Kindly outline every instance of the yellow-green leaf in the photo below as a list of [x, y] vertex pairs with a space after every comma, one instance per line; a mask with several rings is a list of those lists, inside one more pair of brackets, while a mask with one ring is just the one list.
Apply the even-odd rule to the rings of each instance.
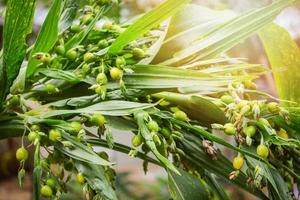
[[[262, 41], [270, 63], [272, 67], [278, 93], [281, 99], [289, 100], [291, 101], [300, 102], [300, 91], [298, 87], [300, 84], [300, 51], [298, 46], [293, 40], [288, 32], [283, 28], [275, 24], [271, 24], [266, 27], [260, 31], [260, 37]], [[285, 105], [289, 105], [286, 102]]]

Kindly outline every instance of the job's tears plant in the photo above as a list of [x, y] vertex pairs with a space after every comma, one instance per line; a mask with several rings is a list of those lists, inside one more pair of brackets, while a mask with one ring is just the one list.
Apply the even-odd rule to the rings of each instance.
[[[285, 8], [293, 4], [294, 0], [280, 0], [266, 6], [238, 15], [228, 11], [215, 11], [191, 4], [187, 1], [168, 0], [153, 10], [134, 21], [119, 23], [116, 19], [115, 9], [120, 2], [109, 0], [92, 1], [81, 8], [76, 0], [54, 0], [35, 42], [30, 48], [26, 44], [26, 37], [31, 31], [32, 19], [36, 4], [35, 0], [22, 1], [10, 0], [6, 9], [0, 70], [1, 92], [0, 138], [22, 137], [22, 145], [16, 152], [16, 158], [20, 162], [19, 179], [20, 185], [25, 175], [24, 164], [28, 158], [27, 144], [35, 146], [33, 178], [33, 199], [44, 197], [58, 199], [67, 191], [66, 184], [73, 179], [83, 186], [83, 191], [87, 199], [117, 199], [114, 185], [116, 173], [106, 152], [96, 152], [94, 147], [100, 146], [112, 149], [144, 160], [143, 169], [147, 171], [148, 162], [163, 167], [168, 174], [171, 199], [230, 199], [221, 185], [224, 180], [237, 186], [262, 199], [297, 199], [300, 175], [299, 113], [297, 99], [280, 93], [282, 101], [257, 90], [253, 80], [268, 71], [260, 65], [250, 64], [240, 59], [228, 57], [225, 52], [259, 30], [271, 61], [277, 53], [276, 49], [269, 50], [273, 41], [265, 39], [273, 19]], [[132, 132], [132, 146], [116, 143], [113, 134], [117, 129]], [[231, 149], [236, 156], [231, 160], [222, 154], [223, 147]], [[287, 66], [300, 56], [299, 50], [291, 47], [290, 52], [294, 55]], [[273, 24], [271, 28], [279, 33], [287, 33]], [[97, 132], [91, 132], [88, 127], [95, 127]], [[40, 155], [41, 150], [47, 151], [47, 155]]]

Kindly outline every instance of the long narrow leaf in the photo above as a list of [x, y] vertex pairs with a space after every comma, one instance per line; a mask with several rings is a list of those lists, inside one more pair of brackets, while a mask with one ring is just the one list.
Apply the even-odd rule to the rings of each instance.
[[81, 3], [77, 0], [65, 0], [65, 2], [62, 14], [61, 14], [59, 22], [59, 33], [61, 33], [68, 29], [72, 24], [72, 23], [76, 16], [76, 14], [79, 8], [79, 3]]
[[[283, 28], [275, 24], [271, 24], [264, 28], [259, 34], [262, 41], [270, 63], [273, 69], [277, 90], [281, 99], [289, 100], [291, 101], [300, 102], [300, 91], [298, 87], [300, 84], [300, 73], [299, 69], [300, 63], [300, 51], [298, 46], [293, 40], [288, 32]], [[279, 70], [279, 68], [285, 71]], [[287, 102], [285, 105], [289, 105]]]
[[16, 0], [10, 0], [7, 5], [4, 25], [3, 36], [3, 60], [0, 64], [0, 78], [1, 82], [0, 91], [0, 108], [3, 102], [6, 97], [13, 82], [18, 75], [21, 65], [25, 56], [27, 47], [26, 42], [26, 38], [28, 34], [32, 32], [32, 23], [37, 0], [28, 0], [24, 1]]
[[57, 40], [58, 34], [58, 25], [62, 8], [63, 2], [62, 0], [55, 0], [53, 3], [43, 24], [36, 41], [30, 55], [29, 59], [26, 73], [26, 77], [30, 77], [35, 71], [39, 62], [38, 60], [32, 57], [33, 54], [39, 52], [48, 52], [52, 49], [55, 44]]
[[213, 58], [228, 50], [256, 32], [272, 21], [283, 9], [291, 5], [295, 0], [280, 0], [276, 1], [270, 5], [262, 8], [256, 9], [241, 15], [230, 21], [217, 27], [202, 37], [192, 45], [190, 47], [176, 53], [173, 58], [163, 62], [162, 64], [167, 65], [175, 65], [177, 66], [181, 64], [186, 63], [197, 61], [202, 59], [206, 59]]
[[180, 170], [181, 175], [176, 174], [173, 172], [169, 171], [168, 174], [168, 185], [171, 197], [175, 200], [199, 200], [199, 199], [203, 200], [207, 200], [209, 199], [209, 195], [207, 186], [200, 180], [193, 176], [182, 170]]
[[108, 51], [109, 53], [114, 54], [118, 53], [125, 46], [129, 43], [136, 39], [144, 33], [156, 26], [182, 9], [186, 4], [190, 2], [190, 0], [168, 0], [156, 8], [146, 14], [129, 27], [125, 32], [120, 35], [117, 39], [111, 46]]

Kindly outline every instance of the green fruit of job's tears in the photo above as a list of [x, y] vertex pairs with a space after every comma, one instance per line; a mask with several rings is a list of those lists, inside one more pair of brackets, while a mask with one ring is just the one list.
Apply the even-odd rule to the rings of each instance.
[[90, 122], [95, 125], [100, 126], [100, 127], [104, 125], [106, 121], [104, 116], [100, 114], [95, 114], [90, 118]]
[[45, 88], [47, 92], [47, 93], [52, 94], [59, 92], [59, 89], [54, 85], [49, 83], [49, 84], [46, 85]]
[[61, 138], [61, 134], [60, 130], [56, 129], [51, 129], [49, 132], [49, 139], [54, 142], [56, 142], [60, 140]]
[[80, 122], [76, 121], [72, 121], [70, 124], [70, 126], [71, 126], [74, 133], [78, 133], [82, 128], [82, 126]]
[[234, 102], [234, 100], [232, 96], [228, 95], [224, 95], [221, 97], [221, 101], [225, 103], [225, 104], [229, 104]]
[[187, 114], [184, 112], [180, 110], [179, 110], [175, 112], [174, 111], [173, 117], [176, 119], [183, 121], [188, 121], [189, 120]]
[[96, 78], [96, 82], [101, 85], [103, 85], [107, 84], [108, 80], [106, 75], [103, 73], [99, 73]]
[[274, 102], [270, 102], [272, 103], [268, 103], [267, 105], [269, 112], [274, 113], [276, 113], [280, 111], [280, 109], [278, 103]]
[[9, 99], [9, 103], [11, 106], [15, 106], [20, 104], [20, 97], [18, 95], [14, 95]]
[[240, 101], [237, 105], [237, 108], [240, 109], [241, 109], [245, 106], [247, 106], [249, 102], [245, 100]]
[[92, 22], [93, 18], [94, 19], [93, 15], [89, 13], [90, 14], [85, 14], [82, 18], [81, 22], [85, 25], [87, 25]]
[[54, 180], [50, 178], [49, 177], [46, 181], [46, 185], [47, 185], [53, 189], [57, 188], [56, 187], [56, 183], [55, 180]]
[[257, 89], [257, 85], [253, 82], [248, 80], [249, 81], [245, 81], [244, 84], [245, 88], [255, 90]]
[[132, 51], [133, 56], [137, 58], [144, 58], [145, 57], [145, 53], [143, 49], [139, 48], [134, 48]]
[[259, 144], [261, 145], [258, 145], [256, 151], [258, 156], [259, 156], [265, 159], [267, 158], [269, 154], [269, 150], [267, 146], [263, 144]]
[[256, 131], [256, 127], [254, 126], [247, 126], [249, 127], [245, 127], [243, 130], [243, 131], [245, 134], [246, 135], [250, 137], [253, 137], [255, 135]]
[[102, 27], [104, 29], [108, 30], [112, 29], [113, 25], [113, 23], [109, 21], [105, 23]]
[[67, 51], [65, 56], [67, 56], [65, 57], [72, 61], [76, 60], [77, 56], [77, 51], [72, 49], [71, 49]]
[[246, 105], [242, 107], [240, 111], [240, 114], [244, 115], [249, 113], [250, 109], [251, 111], [251, 106], [250, 105]]
[[232, 123], [228, 123], [224, 125], [224, 133], [227, 135], [235, 135], [237, 131], [233, 124]]
[[118, 68], [123, 67], [126, 65], [126, 61], [124, 57], [123, 56], [119, 56], [117, 57], [115, 63], [116, 61], [116, 65]]
[[264, 125], [266, 126], [270, 126], [270, 124], [268, 120], [264, 118], [260, 118], [258, 121]]
[[89, 65], [85, 63], [85, 64], [82, 65], [82, 70], [81, 68], [83, 75], [87, 75], [90, 71], [90, 69]]
[[30, 142], [33, 142], [37, 140], [40, 140], [40, 136], [38, 132], [34, 131], [31, 131], [28, 135], [27, 137]]
[[34, 125], [31, 126], [31, 130], [34, 131], [40, 131], [41, 129], [39, 125], [34, 124]]
[[104, 48], [108, 47], [109, 44], [107, 40], [105, 39], [103, 39], [99, 41], [98, 44], [99, 49], [100, 48]]
[[160, 127], [159, 129], [159, 126], [156, 121], [151, 120], [151, 122], [150, 120], [147, 124], [148, 129], [152, 132], [156, 132], [155, 133], [159, 131]]
[[94, 61], [95, 57], [93, 53], [88, 52], [84, 54], [84, 61], [85, 63], [89, 63]]
[[101, 152], [97, 154], [99, 155], [99, 156], [105, 160], [108, 160], [109, 159], [109, 155], [104, 151]]
[[112, 79], [116, 80], [120, 80], [122, 78], [123, 74], [123, 70], [120, 69], [116, 67], [112, 67], [110, 70], [110, 75]]
[[136, 147], [140, 146], [142, 143], [142, 138], [140, 134], [136, 134], [138, 135], [134, 135], [132, 139], [132, 141], [131, 141], [133, 146]]
[[64, 55], [65, 53], [65, 47], [62, 45], [58, 45], [60, 46], [57, 46], [55, 50], [58, 55]]
[[41, 62], [46, 65], [50, 64], [51, 62], [51, 58], [50, 54], [47, 53], [45, 54], [41, 57]]
[[171, 131], [167, 128], [163, 127], [165, 128], [160, 129], [162, 130], [160, 131], [165, 138], [169, 138], [171, 135]]
[[76, 175], [76, 179], [79, 184], [84, 184], [85, 183], [85, 179], [83, 175], [80, 173], [79, 173]]
[[50, 186], [46, 185], [45, 185], [41, 187], [41, 195], [48, 198], [52, 197], [53, 193], [53, 192]]
[[244, 157], [240, 156], [238, 156], [234, 158], [233, 161], [233, 166], [235, 170], [239, 170], [243, 167], [244, 163]]
[[101, 96], [102, 95], [106, 93], [106, 86], [104, 86], [98, 85], [95, 89], [95, 93]]
[[22, 147], [18, 149], [17, 148], [16, 155], [16, 159], [19, 161], [23, 161], [27, 160], [29, 155], [27, 150], [23, 147]]
[[277, 130], [277, 135], [282, 138], [286, 139], [290, 138], [289, 137], [286, 130], [285, 130], [281, 128], [278, 132]]
[[74, 33], [77, 33], [81, 31], [81, 27], [78, 25], [73, 25], [70, 27], [70, 31]]

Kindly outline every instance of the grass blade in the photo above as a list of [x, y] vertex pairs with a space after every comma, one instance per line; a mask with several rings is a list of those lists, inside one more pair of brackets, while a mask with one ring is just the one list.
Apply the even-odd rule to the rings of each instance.
[[168, 184], [171, 197], [175, 200], [200, 200], [198, 199], [204, 200], [208, 200], [209, 198], [208, 187], [197, 178], [182, 170], [179, 170], [181, 174], [182, 175], [175, 174], [174, 172], [170, 171], [168, 173]]
[[59, 31], [58, 29], [58, 25], [62, 8], [63, 2], [62, 0], [55, 0], [53, 3], [43, 24], [36, 41], [30, 55], [27, 67], [26, 76], [27, 78], [34, 74], [36, 70], [39, 63], [40, 62], [36, 59], [32, 57], [33, 54], [39, 52], [48, 52], [52, 49], [55, 44], [57, 40]]
[[109, 53], [114, 54], [118, 53], [125, 46], [139, 37], [144, 33], [156, 26], [176, 13], [183, 8], [186, 4], [190, 2], [190, 0], [167, 0], [159, 6], [146, 14], [129, 27], [125, 32], [120, 35], [117, 39], [110, 47], [108, 51]]
[[3, 36], [3, 64], [0, 63], [0, 78], [1, 82], [0, 93], [0, 108], [3, 102], [6, 97], [13, 82], [18, 75], [21, 65], [25, 56], [27, 47], [26, 42], [26, 38], [28, 34], [32, 32], [32, 23], [37, 0], [28, 0], [24, 1], [16, 0], [10, 0], [7, 5], [4, 25]]
[[177, 66], [184, 63], [189, 63], [197, 61], [203, 59], [208, 59], [216, 57], [230, 49], [262, 28], [266, 25], [272, 22], [277, 15], [285, 8], [291, 5], [295, 0], [280, 0], [276, 1], [270, 5], [262, 8], [256, 9], [241, 15], [226, 23], [218, 26], [213, 30], [204, 35], [200, 39], [196, 41], [189, 47], [185, 49], [174, 54], [174, 57], [160, 64], [169, 65], [173, 65]]
[[76, 14], [79, 8], [79, 1], [75, 0], [66, 0], [64, 6], [63, 11], [60, 17], [59, 24], [59, 33], [61, 33], [68, 29], [72, 24], [72, 23], [76, 16]]
[[[275, 24], [271, 24], [264, 28], [259, 34], [262, 41], [270, 63], [272, 67], [274, 72], [273, 74], [275, 79], [276, 85], [277, 90], [281, 99], [293, 101], [300, 103], [300, 92], [298, 87], [300, 83], [300, 75], [299, 71], [300, 61], [300, 50], [287, 31], [283, 28]], [[289, 105], [289, 103], [284, 103], [284, 105]], [[278, 70], [279, 68], [285, 71]]]

